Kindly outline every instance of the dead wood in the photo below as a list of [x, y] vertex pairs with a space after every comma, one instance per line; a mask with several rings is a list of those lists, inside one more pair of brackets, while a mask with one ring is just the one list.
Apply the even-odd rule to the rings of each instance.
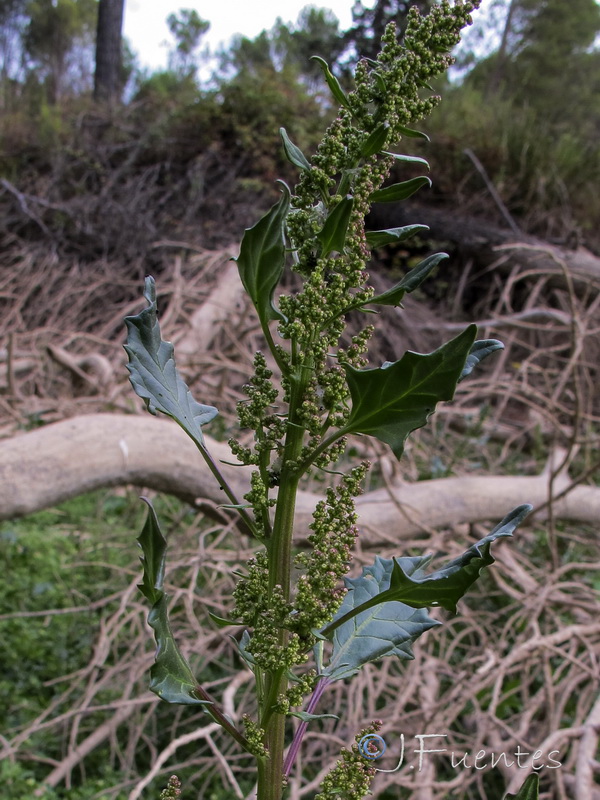
[[[223, 501], [223, 494], [192, 443], [176, 424], [164, 419], [118, 414], [96, 414], [69, 419], [0, 442], [0, 520], [32, 513], [94, 489], [125, 485], [134, 485], [174, 495], [218, 518], [224, 518], [218, 507]], [[550, 469], [536, 476], [474, 476], [446, 478], [391, 486], [366, 493], [357, 499], [359, 524], [364, 531], [366, 544], [392, 543], [400, 538], [436, 528], [501, 518], [515, 506], [528, 502], [537, 507], [546, 506], [550, 496]], [[552, 482], [552, 493], [562, 495], [552, 506], [553, 517], [597, 524], [600, 519], [600, 488], [581, 485], [571, 487], [567, 474], [559, 474]], [[220, 469], [240, 500], [249, 487], [249, 468], [222, 463]], [[297, 517], [299, 536], [306, 535], [318, 496], [303, 490], [298, 496]], [[232, 461], [228, 446], [207, 437], [207, 445], [215, 461]]]

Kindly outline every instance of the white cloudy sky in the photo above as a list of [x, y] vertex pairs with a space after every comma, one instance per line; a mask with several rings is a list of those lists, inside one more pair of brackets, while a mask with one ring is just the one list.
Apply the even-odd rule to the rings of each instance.
[[[279, 15], [286, 22], [295, 22], [301, 9], [310, 4], [309, 0], [219, 0], [209, 3], [196, 0], [125, 0], [124, 33], [137, 54], [141, 66], [158, 68], [166, 66], [168, 47], [167, 42], [172, 42], [166, 21], [168, 15], [182, 8], [194, 8], [200, 16], [212, 24], [203, 42], [209, 44], [213, 53], [221, 43], [227, 44], [232, 36], [237, 32], [253, 38], [264, 29], [270, 29]], [[340, 21], [342, 31], [350, 25], [353, 0], [325, 0], [322, 4], [317, 1], [314, 6], [331, 8]]]

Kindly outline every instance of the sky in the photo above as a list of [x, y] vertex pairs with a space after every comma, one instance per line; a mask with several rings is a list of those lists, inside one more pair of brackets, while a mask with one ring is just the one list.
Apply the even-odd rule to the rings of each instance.
[[[203, 44], [208, 44], [214, 54], [221, 43], [228, 44], [231, 37], [237, 33], [253, 38], [264, 29], [270, 29], [279, 15], [286, 22], [295, 22], [301, 9], [310, 4], [310, 0], [222, 0], [209, 3], [195, 0], [131, 0], [125, 0], [124, 32], [137, 56], [141, 67], [157, 69], [166, 67], [169, 44], [174, 44], [166, 22], [168, 15], [182, 8], [195, 9], [202, 18], [210, 22], [210, 29], [203, 39]], [[323, 4], [315, 1], [316, 7], [329, 7], [339, 18], [341, 30], [347, 29], [352, 21], [351, 10], [354, 0], [324, 0]]]

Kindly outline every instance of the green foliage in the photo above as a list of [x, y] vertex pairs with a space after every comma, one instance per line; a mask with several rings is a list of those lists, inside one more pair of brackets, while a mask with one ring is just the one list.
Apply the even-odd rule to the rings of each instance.
[[369, 434], [390, 445], [397, 458], [401, 457], [406, 439], [411, 432], [424, 425], [435, 409], [436, 404], [443, 400], [451, 400], [476, 336], [476, 326], [472, 325], [454, 339], [430, 354], [425, 355], [409, 352], [396, 362], [376, 369], [360, 370], [349, 365], [345, 366], [352, 407], [348, 420], [342, 429], [343, 433], [358, 433]]
[[[387, 150], [404, 135], [421, 136], [408, 126], [430, 113], [436, 101], [422, 98], [421, 88], [450, 64], [447, 51], [456, 43], [473, 5], [438, 6], [424, 22], [415, 11], [410, 13], [403, 45], [398, 42], [394, 25], [387, 26], [377, 61], [361, 61], [355, 72], [356, 89], [346, 93], [324, 59], [316, 58], [333, 97], [341, 106], [310, 162], [281, 128], [284, 153], [302, 174], [291, 192], [284, 183], [281, 199], [243, 236], [238, 263], [240, 278], [256, 310], [270, 353], [281, 373], [284, 397], [280, 399], [264, 354], [255, 354], [254, 373], [238, 408], [239, 427], [254, 429], [252, 447], [230, 439], [231, 450], [241, 463], [253, 466], [250, 490], [239, 499], [225, 483], [207, 449], [199, 426], [211, 420], [217, 410], [195, 402], [175, 369], [172, 346], [160, 340], [153, 279], [147, 278], [145, 296], [150, 306], [127, 320], [131, 383], [151, 411], [169, 414], [191, 437], [230, 501], [226, 508], [239, 513], [261, 545], [237, 582], [231, 619], [216, 618], [217, 625], [243, 624], [239, 653], [256, 678], [257, 715], [244, 717], [244, 735], [212, 700], [204, 709], [256, 758], [259, 800], [279, 800], [307, 724], [315, 718], [311, 699], [304, 711], [293, 710], [311, 690], [317, 699], [330, 682], [354, 675], [363, 665], [389, 654], [410, 659], [412, 641], [437, 623], [428, 618], [427, 608], [441, 606], [451, 612], [485, 567], [494, 563], [489, 548], [497, 538], [510, 536], [531, 508], [517, 507], [488, 535], [440, 570], [426, 574], [430, 557], [379, 558], [356, 579], [345, 578], [345, 590], [338, 585], [348, 568], [357, 531], [354, 502], [369, 466], [367, 462], [348, 470], [314, 510], [309, 552], [294, 557], [294, 511], [299, 482], [312, 468], [339, 465], [349, 435], [367, 434], [387, 443], [399, 459], [409, 433], [425, 424], [439, 401], [452, 399], [457, 385], [481, 360], [503, 346], [495, 340], [477, 341], [474, 324], [428, 356], [409, 352], [390, 365], [365, 370], [365, 354], [373, 328], [368, 324], [344, 347], [341, 340], [346, 314], [374, 303], [397, 305], [403, 294], [416, 288], [445, 254], [435, 255], [385, 293], [375, 297], [364, 270], [369, 252], [364, 220], [372, 203], [404, 199], [430, 180], [425, 177], [410, 178], [382, 189], [395, 160], [413, 162], [413, 157], [395, 157]], [[140, 589], [152, 605], [149, 618], [158, 646], [150, 687], [165, 699], [176, 704], [210, 700], [178, 650], [168, 622], [163, 587], [166, 545], [152, 508], [139, 541], [144, 551], [144, 577]], [[323, 792], [359, 800], [367, 794], [374, 772], [358, 752], [348, 752], [322, 783]], [[239, 64], [245, 61], [256, 76], [277, 73], [266, 35], [252, 43], [241, 40], [235, 54]], [[301, 287], [275, 301], [288, 259]], [[302, 719], [284, 762], [286, 720], [291, 714]], [[407, 237], [420, 226], [376, 232], [375, 243]], [[319, 676], [303, 667], [312, 648]], [[325, 668], [324, 641], [333, 633], [333, 647]], [[298, 581], [292, 580], [292, 563], [300, 567]]]
[[[38, 80], [40, 75], [45, 79], [49, 101], [54, 102], [64, 93], [66, 74], [70, 67], [74, 65], [73, 57], [77, 48], [92, 47], [97, 11], [97, 0], [29, 0], [27, 7], [29, 22], [24, 32], [23, 45]], [[81, 71], [81, 62], [77, 66]]]
[[126, 318], [126, 323], [128, 330], [128, 344], [126, 348], [129, 358], [128, 368], [131, 382], [137, 394], [143, 398], [149, 411], [154, 414], [160, 411], [178, 422], [197, 444], [202, 445], [204, 440], [201, 427], [215, 417], [218, 412], [216, 408], [200, 404], [193, 399], [188, 388], [175, 367], [173, 346], [169, 343], [162, 341], [157, 316], [156, 292], [153, 278], [147, 278], [144, 295], [149, 304], [139, 315]]
[[170, 31], [176, 40], [176, 51], [171, 57], [171, 67], [180, 75], [195, 74], [196, 68], [194, 52], [198, 47], [203, 36], [210, 29], [210, 23], [202, 19], [195, 9], [181, 9], [178, 14], [172, 13], [167, 17], [167, 23]]
[[143, 552], [143, 582], [139, 585], [139, 589], [152, 606], [148, 619], [148, 623], [155, 633], [157, 648], [155, 659], [151, 672], [150, 690], [167, 702], [190, 705], [205, 705], [209, 702], [197, 694], [197, 683], [186, 660], [181, 654], [172, 633], [168, 616], [168, 596], [163, 589], [166, 555], [166, 541], [160, 529], [156, 514], [150, 502], [146, 500], [149, 507], [146, 523], [138, 539]]
[[509, 793], [505, 795], [505, 800], [538, 800], [539, 796], [539, 774], [533, 773], [526, 778], [520, 790], [515, 794]]

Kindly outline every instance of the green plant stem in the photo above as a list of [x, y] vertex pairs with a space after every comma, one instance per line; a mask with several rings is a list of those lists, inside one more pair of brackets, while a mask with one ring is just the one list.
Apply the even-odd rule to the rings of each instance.
[[[297, 462], [303, 446], [305, 430], [298, 415], [304, 396], [310, 371], [304, 364], [299, 364], [292, 381], [288, 419], [290, 423], [285, 440], [280, 486], [275, 513], [272, 536], [268, 545], [269, 565], [269, 593], [280, 586], [284, 598], [287, 602], [290, 597], [292, 550], [294, 518], [297, 492], [300, 478]], [[266, 722], [266, 745], [269, 755], [263, 771], [259, 770], [257, 800], [281, 800], [283, 784], [283, 760], [285, 741], [285, 715], [272, 710], [273, 706], [279, 696], [287, 691], [287, 676], [282, 669], [267, 677], [265, 707], [262, 711], [262, 717]], [[278, 632], [278, 646], [285, 648], [288, 638], [288, 632], [281, 628]]]

